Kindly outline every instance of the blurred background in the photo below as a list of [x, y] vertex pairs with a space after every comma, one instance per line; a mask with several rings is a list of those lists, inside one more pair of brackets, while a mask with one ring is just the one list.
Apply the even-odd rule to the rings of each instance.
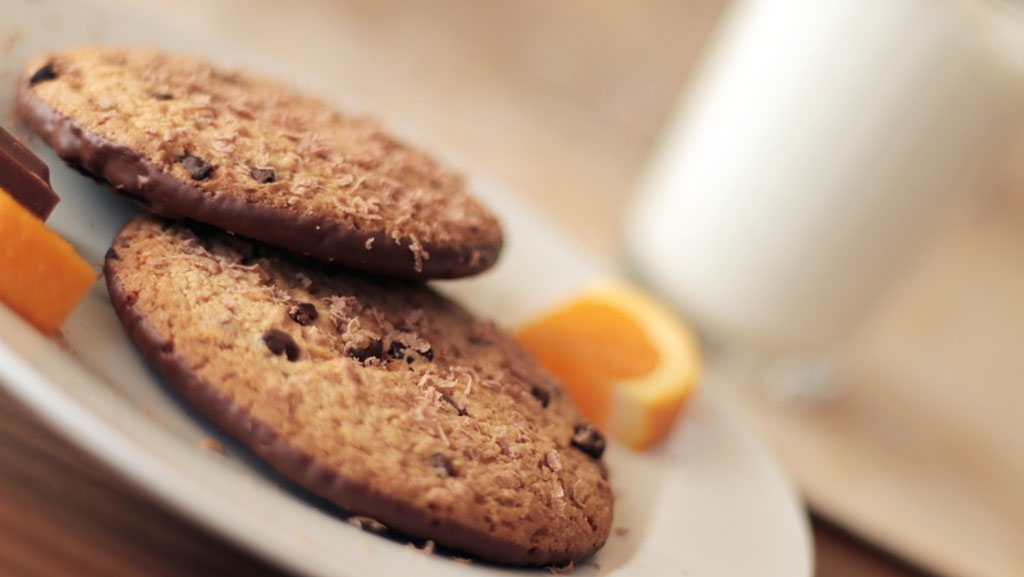
[[[935, 575], [998, 577], [1024, 574], [1024, 427], [1024, 362], [1019, 355], [1024, 329], [1024, 128], [1013, 127], [1006, 141], [986, 152], [978, 177], [963, 184], [961, 200], [943, 213], [914, 257], [849, 339], [849, 369], [839, 393], [812, 403], [779, 402], [751, 386], [725, 391], [747, 419], [767, 436], [816, 516], [819, 576]], [[122, 0], [242, 47], [283, 66], [293, 62], [297, 79], [316, 75], [320, 86], [344, 86], [361, 109], [411, 133], [428, 146], [448, 152], [464, 171], [500, 182], [595, 253], [609, 260], [622, 259], [624, 215], [662, 129], [686, 90], [729, 4], [723, 0], [628, 0], [539, 2], [312, 0], [303, 3], [181, 0]]]

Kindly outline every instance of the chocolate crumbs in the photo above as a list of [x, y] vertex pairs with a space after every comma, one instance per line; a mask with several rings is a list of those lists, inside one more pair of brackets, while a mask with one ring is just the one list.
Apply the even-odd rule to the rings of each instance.
[[263, 336], [263, 341], [270, 351], [275, 355], [279, 356], [284, 354], [289, 361], [296, 361], [299, 356], [299, 349], [293, 338], [287, 333], [279, 329], [274, 328], [267, 331]]
[[250, 175], [255, 182], [262, 184], [272, 183], [276, 181], [276, 173], [274, 169], [270, 168], [255, 168], [250, 171]]
[[454, 465], [448, 457], [439, 453], [434, 453], [429, 459], [430, 466], [435, 469], [439, 476], [443, 478], [453, 477], [456, 476], [456, 471]]
[[291, 319], [302, 326], [308, 326], [317, 320], [319, 314], [315, 306], [310, 303], [296, 303], [289, 306], [288, 314]]
[[574, 430], [574, 434], [571, 441], [571, 445], [580, 450], [594, 459], [600, 459], [606, 447], [606, 442], [602, 434], [595, 428], [589, 424], [581, 423], [575, 426]]
[[47, 63], [32, 74], [28, 82], [31, 87], [43, 82], [56, 79], [57, 75], [52, 63]]
[[193, 180], [200, 181], [207, 179], [211, 174], [213, 170], [213, 166], [204, 160], [194, 155], [188, 154], [181, 159], [180, 162], [189, 174]]

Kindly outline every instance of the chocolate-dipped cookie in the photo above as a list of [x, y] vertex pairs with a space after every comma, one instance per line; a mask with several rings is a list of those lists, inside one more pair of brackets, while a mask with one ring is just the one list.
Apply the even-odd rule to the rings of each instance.
[[503, 242], [498, 220], [465, 191], [463, 180], [427, 155], [395, 139], [370, 119], [342, 115], [321, 101], [294, 91], [283, 84], [239, 71], [220, 68], [198, 58], [178, 57], [158, 52], [89, 48], [45, 56], [30, 64], [18, 86], [18, 110], [23, 119], [70, 165], [99, 179], [153, 213], [172, 218], [187, 218], [323, 260], [388, 275], [422, 279], [459, 277], [478, 273], [495, 263]]
[[209, 228], [139, 216], [117, 234], [104, 266], [113, 306], [140, 352], [199, 410], [294, 482], [356, 514], [371, 517], [399, 531], [496, 562], [529, 565], [561, 564], [586, 558], [606, 541], [612, 520], [612, 497], [602, 461], [603, 437], [581, 419], [560, 387], [504, 333], [421, 284], [392, 278], [374, 277], [304, 259]]

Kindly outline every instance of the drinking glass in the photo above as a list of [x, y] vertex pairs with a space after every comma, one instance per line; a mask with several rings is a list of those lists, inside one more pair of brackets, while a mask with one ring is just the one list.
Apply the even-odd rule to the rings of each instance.
[[1024, 102], [1024, 21], [1022, 3], [969, 0], [739, 0], [730, 9], [688, 91], [683, 93], [640, 182], [626, 226], [629, 258], [641, 278], [687, 314], [726, 357], [755, 366], [769, 386], [788, 395], [815, 396], [836, 379], [837, 351], [904, 265], [952, 194], [1017, 122]]

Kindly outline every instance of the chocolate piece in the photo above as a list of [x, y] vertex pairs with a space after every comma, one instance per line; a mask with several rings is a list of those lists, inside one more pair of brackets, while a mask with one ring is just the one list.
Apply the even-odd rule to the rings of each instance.
[[372, 339], [368, 344], [363, 347], [359, 348], [352, 347], [347, 350], [347, 354], [351, 357], [364, 363], [371, 358], [379, 358], [382, 356], [383, 348], [383, 342], [379, 339]]
[[263, 184], [276, 182], [276, 173], [274, 169], [255, 168], [251, 170], [250, 174], [254, 181]]
[[592, 426], [581, 422], [574, 427], [574, 434], [571, 441], [571, 445], [580, 450], [594, 459], [600, 459], [606, 447], [606, 442], [602, 434]]
[[456, 476], [456, 471], [452, 462], [447, 456], [439, 453], [435, 453], [430, 457], [429, 462], [430, 464], [442, 478], [452, 477]]
[[52, 80], [57, 78], [57, 76], [52, 63], [47, 63], [32, 74], [28, 81], [30, 86], [33, 86], [42, 82]]
[[434, 352], [432, 348], [430, 348], [420, 353], [424, 358], [429, 361], [433, 361], [434, 359]]
[[540, 387], [534, 386], [531, 390], [531, 394], [540, 402], [541, 406], [545, 408], [549, 406], [550, 400], [550, 395], [548, 391]]
[[189, 154], [179, 160], [193, 180], [200, 181], [207, 179], [212, 172], [213, 166], [202, 159], [193, 155]]
[[407, 347], [406, 344], [396, 340], [392, 341], [387, 352], [388, 358], [393, 359], [400, 359], [404, 356], [404, 352]]
[[4, 129], [0, 127], [0, 188], [12, 196], [15, 200], [41, 219], [46, 220], [60, 199], [50, 187], [48, 166]]
[[289, 317], [297, 323], [303, 326], [309, 326], [319, 317], [318, 312], [314, 304], [308, 303], [296, 303], [291, 306], [288, 311]]
[[287, 333], [279, 329], [274, 328], [267, 331], [263, 337], [263, 341], [271, 352], [275, 355], [285, 354], [288, 361], [296, 361], [299, 356], [299, 350], [297, 345], [291, 336]]
[[174, 98], [172, 94], [166, 93], [155, 93], [151, 96], [156, 100], [161, 101], [165, 101], [170, 100]]

